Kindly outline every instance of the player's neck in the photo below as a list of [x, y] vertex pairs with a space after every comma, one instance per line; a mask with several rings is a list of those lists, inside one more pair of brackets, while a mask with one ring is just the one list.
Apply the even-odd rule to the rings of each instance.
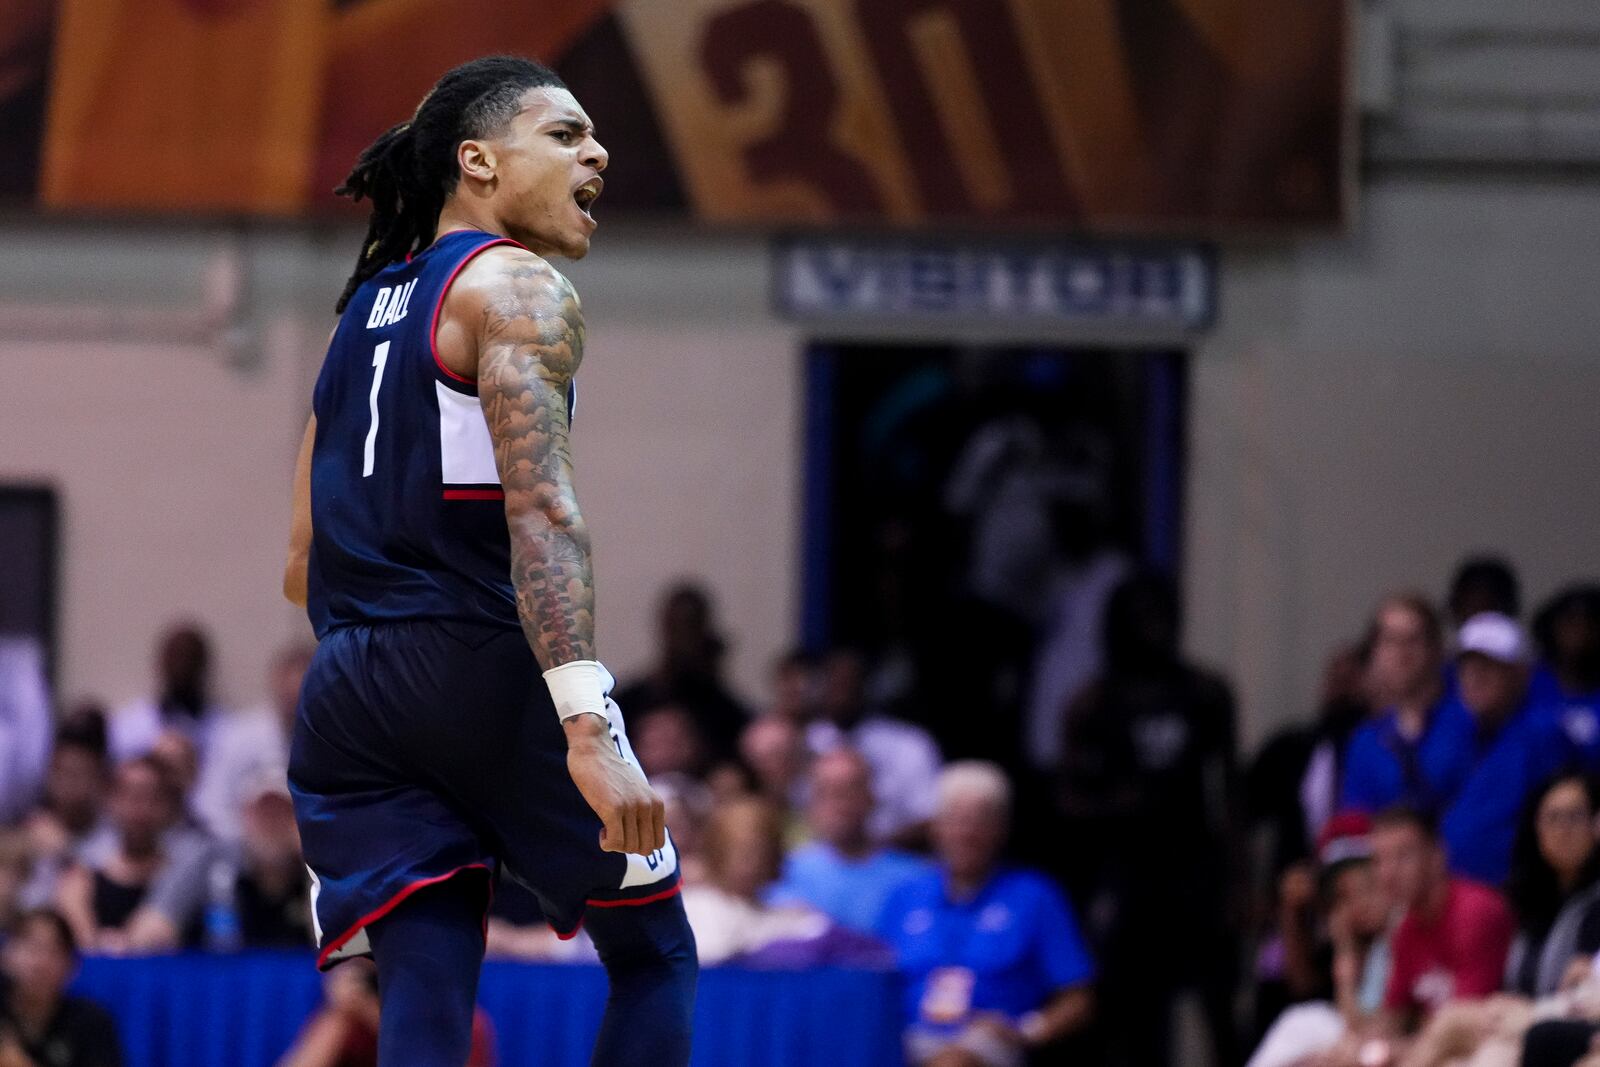
[[441, 211], [435, 230], [435, 240], [451, 232], [468, 230], [484, 232], [501, 236], [505, 236], [493, 217], [479, 210], [474, 210], [474, 205], [464, 204], [452, 199]]

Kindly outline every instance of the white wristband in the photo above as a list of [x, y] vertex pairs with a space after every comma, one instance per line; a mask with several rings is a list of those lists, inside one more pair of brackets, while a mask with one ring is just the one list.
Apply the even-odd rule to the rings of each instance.
[[593, 713], [609, 721], [606, 702], [615, 680], [597, 660], [579, 660], [560, 665], [544, 672], [543, 676], [556, 708], [559, 719], [563, 722], [580, 714]]

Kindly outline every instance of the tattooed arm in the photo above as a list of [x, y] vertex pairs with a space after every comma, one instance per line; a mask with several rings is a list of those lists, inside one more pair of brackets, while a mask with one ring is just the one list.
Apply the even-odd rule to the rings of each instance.
[[[511, 571], [522, 626], [539, 664], [546, 670], [595, 659], [594, 586], [589, 537], [573, 490], [567, 391], [582, 359], [584, 327], [576, 293], [564, 277], [532, 253], [505, 248], [488, 250], [468, 267], [447, 301], [447, 317], [437, 336], [441, 360], [467, 360], [478, 381], [480, 399], [493, 441], [511, 541]], [[568, 768], [578, 789], [602, 821], [601, 847], [609, 851], [646, 854], [665, 845], [663, 805], [636, 768], [622, 759], [611, 737], [609, 721], [598, 712], [564, 718]]]
[[481, 403], [489, 424], [506, 501], [506, 515], [511, 534], [512, 577], [523, 630], [541, 666], [547, 670], [575, 660], [594, 660], [594, 589], [589, 536], [573, 491], [566, 393], [583, 355], [584, 326], [575, 291], [564, 277], [529, 253], [515, 257], [501, 256], [498, 282], [484, 302], [479, 333], [478, 379]]

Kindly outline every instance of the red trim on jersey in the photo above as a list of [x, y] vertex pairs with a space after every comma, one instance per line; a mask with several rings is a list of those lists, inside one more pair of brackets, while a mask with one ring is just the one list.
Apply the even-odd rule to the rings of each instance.
[[549, 924], [552, 930], [560, 941], [569, 941], [576, 937], [583, 927], [583, 919], [581, 916], [578, 922], [571, 931], [564, 933], [556, 929], [554, 924]]
[[509, 238], [497, 238], [480, 245], [461, 260], [450, 274], [441, 290], [431, 319], [429, 337], [433, 359], [439, 370], [450, 379], [469, 385], [476, 385], [476, 378], [463, 376], [451, 370], [443, 364], [438, 352], [436, 334], [438, 321], [444, 302], [455, 279], [468, 264], [485, 250], [500, 245], [511, 245], [527, 251], [526, 247]]
[[[337, 938], [331, 942], [319, 953], [317, 963], [318, 969], [326, 969], [329, 964], [330, 957], [347, 943], [364, 928], [382, 918], [416, 892], [426, 887], [446, 881], [466, 871], [477, 870], [489, 871], [488, 865], [481, 863], [465, 864], [444, 874], [410, 883], [401, 889], [381, 906], [361, 918]], [[485, 935], [487, 930], [487, 917], [485, 923]]]
[[443, 489], [443, 498], [447, 500], [503, 500], [505, 496], [503, 489]]
[[599, 899], [590, 899], [586, 901], [587, 906], [604, 908], [642, 906], [668, 899], [682, 892], [682, 883], [681, 879], [670, 888], [647, 897], [603, 900]]

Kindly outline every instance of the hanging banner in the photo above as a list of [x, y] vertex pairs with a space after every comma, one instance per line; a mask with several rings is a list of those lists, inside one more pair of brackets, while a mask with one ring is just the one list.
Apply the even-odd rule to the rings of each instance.
[[443, 69], [493, 51], [537, 55], [556, 66], [593, 117], [613, 159], [603, 211], [640, 212], [735, 224], [838, 223], [913, 228], [966, 222], [1098, 232], [1191, 234], [1335, 227], [1343, 222], [1349, 171], [1344, 0], [763, 0], [534, 0], [476, 5], [440, 0], [11, 0], [0, 37], [0, 197], [65, 211], [298, 215], [344, 210], [330, 194], [370, 139], [407, 115]]

